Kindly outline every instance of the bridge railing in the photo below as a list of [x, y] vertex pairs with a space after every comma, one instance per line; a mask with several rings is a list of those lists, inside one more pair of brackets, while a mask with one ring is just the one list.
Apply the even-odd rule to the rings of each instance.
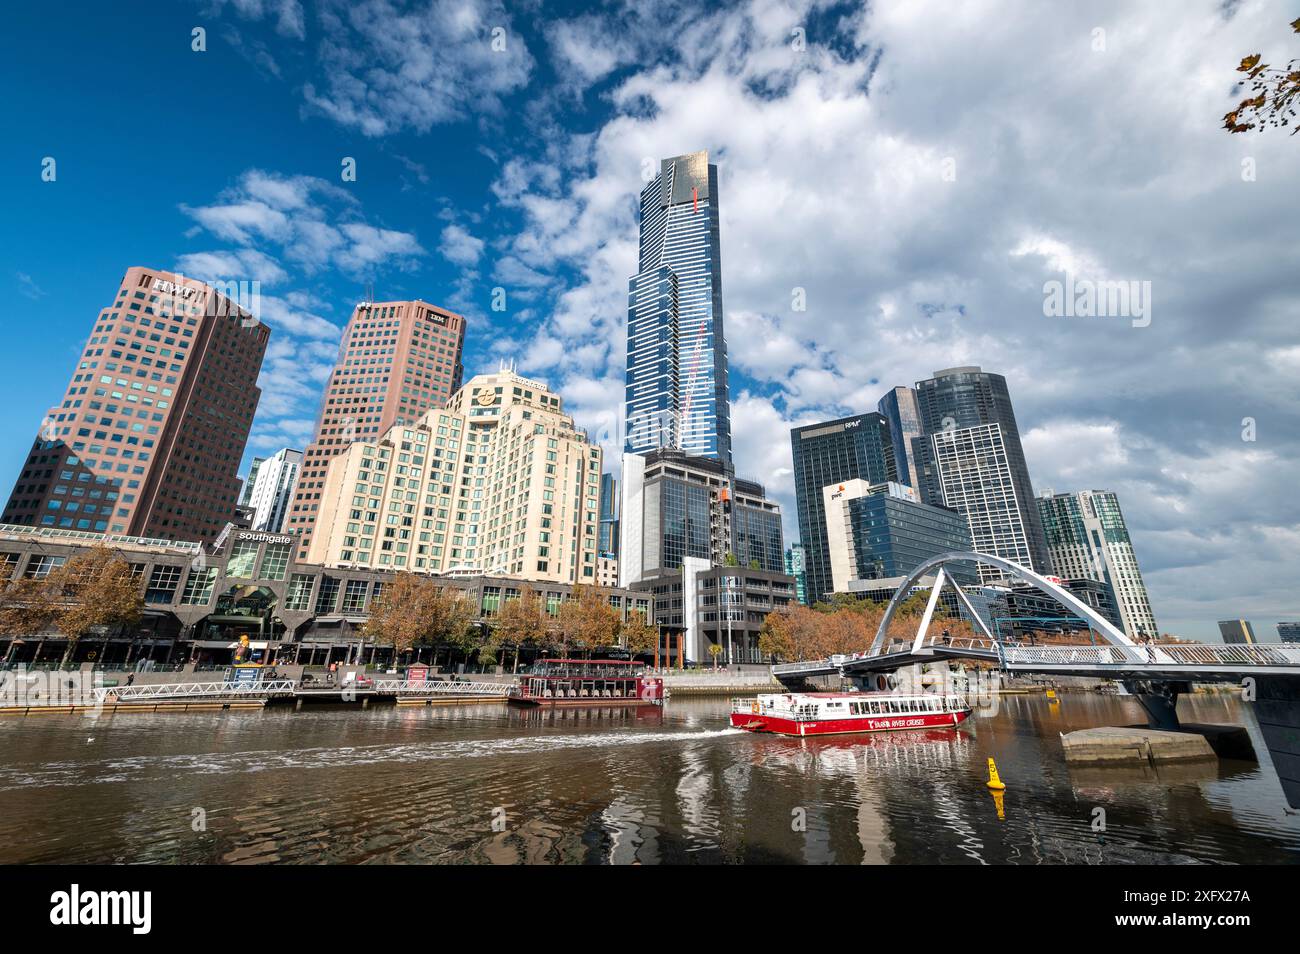
[[1147, 651], [1153, 653], [1159, 661], [1182, 665], [1226, 665], [1293, 666], [1300, 665], [1300, 644], [1270, 644], [1212, 645], [1165, 644], [1148, 647]]
[[1003, 657], [1006, 665], [1119, 665], [1133, 662], [1134, 658], [1117, 648], [1106, 645], [1102, 646], [1067, 646], [1035, 647], [1021, 646], [1003, 647]]
[[[1300, 644], [1277, 643], [1216, 645], [1206, 644], [1152, 644], [1123, 647], [1108, 644], [1036, 646], [1002, 643], [979, 637], [944, 638], [940, 636], [929, 636], [923, 642], [924, 647], [958, 650], [1000, 650], [1002, 664], [1008, 667], [1094, 665], [1138, 667], [1237, 667], [1300, 666]], [[895, 638], [882, 647], [880, 653], [874, 657], [865, 652], [773, 666], [774, 675], [790, 675], [805, 671], [840, 669], [862, 659], [909, 653], [914, 641]]]
[[95, 695], [101, 702], [111, 697], [117, 701], [124, 701], [177, 698], [216, 698], [245, 697], [292, 693], [295, 685], [292, 680], [269, 680], [249, 683], [199, 682], [168, 684], [150, 684], [95, 688]]
[[811, 670], [833, 668], [834, 664], [828, 659], [820, 659], [772, 665], [773, 673], [794, 673]]
[[374, 687], [376, 692], [431, 696], [440, 695], [505, 697], [511, 688], [510, 684], [490, 682], [450, 682], [441, 680], [429, 681], [377, 680]]

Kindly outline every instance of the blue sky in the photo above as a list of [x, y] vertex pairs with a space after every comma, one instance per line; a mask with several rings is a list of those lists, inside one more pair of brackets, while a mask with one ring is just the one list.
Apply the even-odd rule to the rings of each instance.
[[[1235, 101], [1235, 63], [1252, 51], [1277, 61], [1297, 55], [1296, 2], [1101, 2], [1063, 8], [1026, 1], [847, 3], [765, 0], [721, 6], [677, 0], [581, 5], [477, 0], [200, 0], [192, 2], [16, 6], [0, 39], [5, 121], [1, 282], [17, 337], [2, 359], [12, 410], [0, 424], [0, 466], [14, 474], [43, 413], [60, 395], [92, 321], [130, 264], [177, 269], [199, 278], [259, 280], [272, 339], [249, 456], [308, 441], [341, 325], [369, 281], [380, 298], [422, 297], [468, 315], [467, 375], [509, 359], [559, 389], [569, 408], [611, 452], [619, 446], [626, 282], [635, 267], [635, 199], [648, 161], [705, 148], [719, 166], [724, 293], [737, 465], [782, 500], [789, 539], [795, 538], [788, 427], [872, 408], [885, 388], [969, 363], [1007, 375], [1036, 490], [1113, 489], [1120, 495], [1162, 629], [1212, 639], [1215, 619], [1246, 615], [1268, 636], [1276, 619], [1300, 617], [1295, 555], [1300, 546], [1300, 496], [1294, 493], [1300, 443], [1299, 136], [1228, 136], [1218, 122]], [[1043, 284], [1069, 273], [1085, 279], [1151, 281], [1153, 321], [1045, 317]], [[493, 287], [506, 289], [507, 311], [488, 309]], [[40, 181], [43, 157], [57, 160], [57, 181]], [[340, 180], [342, 158], [356, 158], [357, 181]], [[206, 29], [206, 52], [191, 51], [192, 28]]]

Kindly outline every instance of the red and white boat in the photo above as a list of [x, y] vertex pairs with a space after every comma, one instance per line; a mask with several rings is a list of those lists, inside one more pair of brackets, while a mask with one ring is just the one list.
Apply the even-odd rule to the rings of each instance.
[[730, 725], [750, 731], [797, 736], [810, 736], [915, 729], [957, 727], [970, 716], [971, 709], [964, 697], [957, 695], [927, 694], [909, 695], [879, 692], [875, 693], [817, 693], [763, 694], [756, 697], [732, 699]]

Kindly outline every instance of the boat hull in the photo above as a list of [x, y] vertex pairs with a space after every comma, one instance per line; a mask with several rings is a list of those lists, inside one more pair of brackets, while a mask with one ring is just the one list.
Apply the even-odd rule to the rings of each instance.
[[662, 702], [658, 699], [626, 698], [587, 698], [565, 699], [540, 699], [533, 697], [510, 696], [506, 699], [509, 705], [524, 708], [577, 707], [626, 707], [659, 706]]
[[758, 733], [768, 733], [803, 737], [951, 727], [958, 726], [970, 716], [969, 710], [962, 711], [890, 716], [864, 716], [816, 721], [800, 721], [756, 713], [731, 713], [730, 724], [735, 727]]

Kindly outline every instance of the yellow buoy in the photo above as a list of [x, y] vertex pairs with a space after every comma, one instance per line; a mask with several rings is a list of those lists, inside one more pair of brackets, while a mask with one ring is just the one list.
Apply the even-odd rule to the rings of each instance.
[[988, 763], [989, 778], [987, 784], [988, 788], [995, 791], [1002, 791], [1006, 789], [1006, 785], [1001, 780], [994, 759], [989, 756]]
[[1057, 698], [1056, 694], [1054, 689], [1050, 688], [1046, 690], [1046, 697], [1051, 700], [1056, 700]]

